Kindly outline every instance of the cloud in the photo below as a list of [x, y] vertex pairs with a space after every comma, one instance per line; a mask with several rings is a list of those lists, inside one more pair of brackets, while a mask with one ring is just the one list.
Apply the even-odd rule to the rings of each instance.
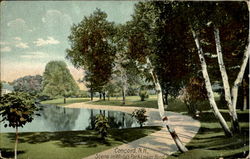
[[19, 41], [23, 40], [19, 37], [15, 37], [12, 39]]
[[24, 48], [29, 48], [28, 43], [27, 43], [19, 42], [21, 43], [17, 43], [15, 46], [18, 48], [21, 48], [26, 49]]
[[55, 45], [61, 43], [57, 40], [56, 40], [52, 37], [48, 37], [46, 41], [46, 39], [39, 38], [35, 41], [33, 43], [37, 45], [35, 46], [42, 46], [52, 44], [50, 45]]
[[2, 48], [1, 46], [0, 51], [3, 52], [10, 52], [11, 50], [11, 48], [7, 46]]
[[42, 18], [42, 22], [45, 23], [56, 24], [56, 25], [60, 24], [69, 23], [71, 26], [72, 22], [72, 18], [67, 14], [65, 14], [58, 10], [48, 10], [44, 16]]
[[34, 51], [36, 52], [28, 52], [20, 56], [21, 58], [30, 59], [41, 59], [49, 57], [49, 55], [47, 53], [39, 51]]
[[23, 28], [26, 24], [26, 22], [21, 18], [17, 18], [17, 19], [10, 21], [7, 23], [7, 26], [11, 27], [15, 27], [20, 26], [18, 27], [23, 26]]

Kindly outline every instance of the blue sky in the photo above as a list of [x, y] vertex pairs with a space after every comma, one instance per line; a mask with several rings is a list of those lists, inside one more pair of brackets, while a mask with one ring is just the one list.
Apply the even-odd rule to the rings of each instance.
[[82, 74], [82, 70], [75, 70], [69, 61], [65, 60], [65, 52], [66, 48], [69, 48], [69, 43], [67, 38], [70, 33], [70, 28], [74, 22], [76, 24], [82, 20], [84, 16], [89, 16], [97, 7], [108, 14], [108, 20], [117, 23], [123, 23], [131, 19], [133, 12], [135, 2], [129, 1], [56, 1], [58, 2], [50, 1], [6, 1], [1, 3], [1, 17], [0, 30], [1, 34], [0, 38], [1, 68], [1, 80], [10, 81], [25, 75], [42, 74], [42, 73], [47, 62], [51, 60], [64, 60], [66, 61], [75, 79], [79, 78]]

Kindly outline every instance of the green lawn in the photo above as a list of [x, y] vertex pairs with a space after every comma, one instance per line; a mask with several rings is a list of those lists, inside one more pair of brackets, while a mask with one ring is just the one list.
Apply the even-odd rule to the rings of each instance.
[[66, 102], [64, 105], [64, 100], [63, 98], [59, 98], [57, 99], [56, 99], [44, 101], [40, 102], [43, 104], [48, 104], [60, 106], [63, 106], [74, 103], [85, 102], [91, 100], [88, 98], [66, 98]]
[[[249, 111], [238, 111], [238, 115], [240, 123], [242, 133], [234, 136], [235, 137], [229, 138], [225, 137], [223, 132], [218, 122], [215, 120], [211, 111], [207, 111], [202, 114], [200, 119], [201, 123], [201, 127], [196, 136], [192, 139], [190, 143], [187, 144], [188, 152], [182, 154], [176, 153], [172, 156], [167, 158], [170, 159], [198, 159], [213, 159], [223, 157], [224, 159], [228, 159], [243, 158], [248, 154], [249, 150]], [[228, 125], [230, 125], [228, 111], [224, 110], [221, 110], [223, 117], [228, 121]]]
[[[218, 122], [215, 118], [211, 110], [210, 110], [208, 101], [204, 101], [199, 103], [199, 108], [203, 111], [199, 119], [198, 119], [201, 123], [201, 127], [196, 136], [187, 144], [188, 152], [182, 154], [178, 153], [173, 154], [173, 155], [167, 158], [172, 159], [178, 158], [183, 159], [212, 159], [221, 157], [231, 159], [243, 157], [249, 149], [249, 111], [238, 111], [238, 116], [242, 130], [241, 134], [236, 135], [232, 138], [225, 137], [223, 131]], [[151, 96], [144, 101], [140, 101], [139, 96], [134, 96], [126, 97], [126, 103], [127, 104], [123, 105], [121, 97], [117, 98], [111, 98], [108, 102], [107, 98], [106, 101], [101, 100], [90, 102], [88, 103], [93, 104], [104, 105], [121, 106], [131, 106], [151, 108], [157, 108], [156, 96]], [[187, 109], [184, 103], [177, 99], [175, 100], [169, 99], [168, 111], [180, 112], [187, 115]], [[230, 125], [228, 112], [225, 108], [225, 105], [223, 105], [218, 101], [220, 96], [216, 95], [217, 104], [223, 116], [228, 121], [228, 125]]]
[[[18, 159], [45, 159], [80, 159], [88, 156], [119, 145], [144, 137], [160, 129], [159, 127], [144, 127], [144, 128], [112, 129], [109, 130], [109, 136], [104, 143], [98, 136], [95, 131], [91, 130], [85, 131], [76, 131], [54, 132], [26, 133], [20, 133], [20, 136], [18, 148]], [[14, 152], [13, 151], [15, 135], [14, 133], [0, 133], [1, 140], [0, 141], [1, 152], [4, 157], [13, 157]]]

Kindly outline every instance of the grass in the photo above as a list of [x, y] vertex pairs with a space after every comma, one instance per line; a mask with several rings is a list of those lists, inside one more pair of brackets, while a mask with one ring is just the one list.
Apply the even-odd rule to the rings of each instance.
[[[249, 111], [239, 111], [237, 112], [241, 128], [242, 129], [241, 134], [235, 135], [234, 137], [230, 138], [225, 137], [222, 129], [218, 122], [215, 118], [211, 110], [210, 110], [208, 101], [205, 101], [198, 103], [199, 109], [203, 111], [198, 119], [201, 123], [201, 127], [195, 137], [187, 144], [188, 152], [184, 153], [176, 153], [167, 158], [170, 159], [213, 159], [222, 157], [226, 159], [244, 158], [249, 152]], [[107, 105], [117, 106], [131, 106], [149, 108], [157, 108], [156, 96], [151, 96], [144, 101], [140, 101], [140, 98], [137, 96], [126, 97], [126, 104], [124, 105], [122, 103], [122, 98], [112, 98], [108, 101], [99, 100], [97, 101], [89, 102], [90, 104]], [[180, 112], [187, 115], [187, 109], [184, 103], [177, 99], [169, 99], [168, 111]], [[219, 97], [218, 94], [215, 98], [221, 113], [230, 126], [230, 119], [227, 108], [225, 110], [225, 104], [219, 103]]]
[[41, 104], [48, 104], [60, 106], [64, 106], [69, 104], [83, 102], [89, 101], [91, 99], [85, 98], [66, 98], [66, 103], [64, 103], [64, 99], [62, 98], [58, 98], [56, 99], [44, 101], [41, 102]]
[[[35, 159], [79, 159], [111, 148], [146, 136], [161, 129], [158, 127], [144, 127], [144, 128], [112, 129], [109, 130], [109, 134], [106, 141], [101, 140], [98, 136], [95, 131], [91, 130], [85, 131], [76, 131], [54, 132], [48, 132], [26, 133], [20, 133], [18, 148], [18, 159], [26, 159], [30, 158]], [[1, 139], [0, 143], [2, 155], [5, 157], [13, 157], [13, 150], [15, 138], [15, 133], [1, 133]]]
[[[213, 159], [222, 157], [225, 159], [229, 159], [242, 158], [248, 156], [249, 148], [249, 114], [248, 110], [246, 111], [238, 111], [238, 113], [241, 129], [241, 134], [236, 135], [231, 138], [225, 137], [224, 133], [219, 124], [214, 118], [211, 111], [207, 111], [202, 114], [199, 120], [201, 121], [201, 127], [195, 137], [191, 141], [191, 142], [187, 144], [188, 152], [182, 154], [176, 153], [172, 156], [167, 159], [176, 159], [174, 158], [183, 159]], [[221, 112], [228, 124], [230, 126], [228, 111], [226, 110], [221, 110]]]
[[[123, 104], [122, 103], [122, 99], [121, 97], [115, 98], [117, 97], [111, 97], [110, 100], [99, 100], [91, 102], [89, 102], [89, 104], [104, 105], [118, 106], [135, 107], [152, 108], [158, 108], [157, 101], [157, 96], [155, 95], [150, 95], [149, 98], [145, 99], [145, 101], [141, 101], [139, 96], [130, 96], [126, 97], [126, 101], [125, 105]], [[187, 109], [184, 103], [177, 99], [173, 100], [174, 99], [169, 99], [168, 109], [169, 111], [182, 112], [186, 112], [187, 110]]]

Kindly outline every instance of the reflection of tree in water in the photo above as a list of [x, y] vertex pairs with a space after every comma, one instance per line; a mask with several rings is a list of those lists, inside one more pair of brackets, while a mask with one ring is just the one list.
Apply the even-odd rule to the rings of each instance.
[[71, 109], [54, 106], [45, 106], [41, 112], [42, 117], [45, 119], [44, 122], [45, 126], [49, 128], [51, 129], [49, 130], [55, 131], [72, 130], [75, 126], [75, 122], [77, 119], [80, 112], [80, 110], [78, 109]]
[[110, 127], [113, 128], [127, 128], [131, 127], [134, 122], [135, 124], [135, 122], [131, 116], [132, 115], [127, 114], [127, 113], [111, 111], [101, 110], [90, 110], [90, 114], [89, 121], [90, 125], [86, 128], [87, 130], [92, 129], [94, 129], [95, 125], [95, 119], [96, 115], [101, 114], [102, 114], [107, 117], [108, 117]]

